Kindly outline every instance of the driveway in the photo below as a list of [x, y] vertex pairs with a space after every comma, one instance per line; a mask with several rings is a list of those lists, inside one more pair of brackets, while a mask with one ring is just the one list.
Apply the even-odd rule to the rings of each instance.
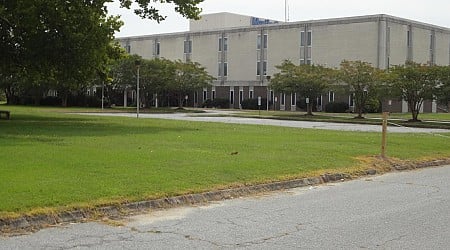
[[[315, 122], [303, 121], [278, 120], [272, 119], [250, 118], [236, 117], [228, 116], [237, 111], [210, 110], [206, 110], [205, 113], [180, 113], [158, 114], [149, 114], [141, 113], [138, 117], [145, 119], [159, 119], [180, 120], [191, 121], [212, 122], [216, 122], [238, 124], [265, 125], [300, 128], [319, 129], [329, 130], [348, 131], [373, 132], [381, 132], [381, 126], [375, 125], [354, 124], [346, 123]], [[450, 130], [440, 129], [416, 128], [390, 126], [388, 129], [389, 132], [398, 133], [433, 133], [435, 134], [450, 133]], [[132, 117], [136, 117], [136, 114], [130, 113], [76, 113], [83, 115], [108, 116]]]

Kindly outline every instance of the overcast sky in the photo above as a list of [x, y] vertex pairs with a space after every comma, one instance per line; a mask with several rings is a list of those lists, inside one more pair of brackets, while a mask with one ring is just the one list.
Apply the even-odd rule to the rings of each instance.
[[[366, 15], [375, 14], [386, 14], [414, 20], [450, 28], [450, 0], [311, 0], [307, 1], [297, 0], [287, 0], [289, 8], [289, 21], [302, 21], [307, 20]], [[120, 9], [118, 3], [114, 3], [107, 6], [109, 13], [115, 15], [121, 15], [125, 24], [115, 37], [133, 36], [184, 31], [189, 30], [189, 21], [185, 19], [173, 10], [173, 5], [167, 4], [159, 4], [158, 7], [167, 18], [166, 20], [159, 24], [157, 22], [149, 20], [143, 20], [136, 16], [131, 10]], [[285, 17], [285, 0], [205, 0], [200, 6], [203, 10], [203, 14], [222, 12], [229, 12], [284, 21]]]

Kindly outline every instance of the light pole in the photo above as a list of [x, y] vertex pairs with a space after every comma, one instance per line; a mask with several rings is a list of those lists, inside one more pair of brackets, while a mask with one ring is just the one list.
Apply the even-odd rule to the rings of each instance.
[[103, 112], [104, 109], [104, 81], [102, 81], [102, 93], [101, 106]]
[[137, 113], [137, 118], [139, 118], [140, 99], [139, 98], [139, 76], [140, 64], [140, 60], [136, 60], [135, 63], [135, 64], [137, 71], [137, 88], [136, 97]]
[[271, 78], [272, 77], [268, 75], [266, 76], [267, 82], [267, 99], [266, 101], [267, 111], [269, 111], [269, 97], [270, 93], [269, 88], [269, 83]]

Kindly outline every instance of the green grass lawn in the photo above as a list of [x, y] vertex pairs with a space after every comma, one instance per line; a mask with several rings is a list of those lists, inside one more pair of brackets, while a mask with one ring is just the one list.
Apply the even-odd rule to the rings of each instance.
[[[62, 112], [79, 112], [87, 109], [34, 108], [1, 105], [0, 109], [11, 111], [11, 120], [0, 120], [0, 217], [42, 210], [101, 205], [125, 201], [132, 201], [162, 197], [241, 185], [302, 177], [328, 171], [344, 171], [357, 168], [359, 163], [356, 157], [378, 155], [380, 146], [380, 135], [376, 133], [344, 132], [262, 126], [129, 118], [117, 117], [96, 117], [67, 114]], [[441, 158], [450, 156], [450, 139], [426, 134], [389, 134], [388, 139], [388, 155], [402, 159], [418, 159], [424, 157]]]

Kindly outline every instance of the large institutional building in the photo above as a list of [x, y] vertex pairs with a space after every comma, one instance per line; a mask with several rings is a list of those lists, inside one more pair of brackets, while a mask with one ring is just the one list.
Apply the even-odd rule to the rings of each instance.
[[[339, 67], [342, 60], [359, 60], [368, 62], [381, 69], [385, 69], [392, 65], [404, 64], [406, 60], [412, 60], [416, 62], [443, 65], [450, 65], [450, 29], [387, 15], [375, 15], [294, 22], [283, 22], [229, 13], [205, 14], [199, 21], [190, 21], [190, 30], [186, 32], [119, 38], [121, 44], [130, 54], [137, 54], [147, 59], [162, 58], [173, 60], [195, 61], [203, 65], [211, 75], [217, 78], [212, 87], [192, 94], [191, 100], [194, 106], [200, 106], [206, 99], [229, 98], [231, 108], [239, 108], [242, 101], [249, 98], [266, 97], [275, 103], [270, 109], [285, 110], [295, 110], [297, 101], [300, 97], [293, 93], [274, 93], [267, 87], [271, 76], [277, 72], [276, 65], [280, 65], [286, 59], [298, 64], [318, 64], [330, 67]], [[316, 100], [320, 110], [327, 102], [339, 101], [354, 105], [350, 95], [345, 95], [330, 91]], [[408, 112], [408, 107], [404, 101], [393, 101], [391, 109], [395, 112]], [[434, 112], [438, 110], [436, 103], [431, 101], [425, 103], [423, 112]]]

